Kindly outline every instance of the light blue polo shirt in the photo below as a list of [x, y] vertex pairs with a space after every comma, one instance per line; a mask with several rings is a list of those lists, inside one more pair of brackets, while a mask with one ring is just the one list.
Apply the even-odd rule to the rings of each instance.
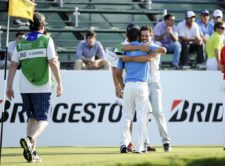
[[[117, 68], [120, 69], [125, 69], [126, 71], [125, 83], [130, 82], [147, 82], [149, 78], [149, 62], [126, 62], [124, 63], [120, 57], [118, 63]], [[141, 56], [146, 55], [149, 53], [145, 52], [138, 50], [137, 50], [135, 51], [125, 52], [125, 55], [130, 56]], [[155, 45], [156, 44], [151, 44], [150, 46], [150, 50], [152, 51], [156, 50], [159, 46]], [[129, 43], [132, 45], [140, 45], [142, 44], [137, 41], [136, 41]]]

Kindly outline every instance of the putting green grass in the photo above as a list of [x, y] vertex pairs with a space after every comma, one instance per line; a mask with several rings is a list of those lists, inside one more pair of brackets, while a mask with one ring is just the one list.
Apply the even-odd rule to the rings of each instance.
[[[187, 146], [183, 147], [173, 147], [172, 152], [167, 153], [163, 152], [162, 147], [157, 147], [157, 152], [151, 152], [143, 154], [135, 154], [131, 153], [125, 154], [119, 154], [119, 148], [115, 147], [40, 147], [38, 150], [43, 162], [34, 165], [43, 166], [103, 166], [107, 165], [108, 166], [112, 165], [121, 166], [173, 166], [225, 166], [225, 152], [222, 147], [215, 147], [203, 146], [199, 147], [193, 146]], [[26, 163], [26, 162], [22, 155], [22, 148], [2, 148], [2, 165], [8, 166], [20, 166], [29, 165], [32, 163]]]

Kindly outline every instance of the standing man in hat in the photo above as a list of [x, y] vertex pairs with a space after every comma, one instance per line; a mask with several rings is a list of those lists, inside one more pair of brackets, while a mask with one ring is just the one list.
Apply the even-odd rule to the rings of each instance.
[[14, 97], [13, 82], [16, 72], [18, 65], [21, 65], [20, 78], [20, 90], [23, 103], [23, 107], [26, 112], [28, 118], [27, 129], [27, 135], [25, 138], [21, 138], [20, 142], [21, 146], [24, 150], [23, 155], [27, 162], [41, 162], [41, 158], [37, 155], [36, 146], [37, 139], [38, 139], [48, 125], [48, 114], [50, 110], [50, 100], [52, 88], [52, 72], [57, 83], [56, 90], [56, 96], [62, 96], [62, 86], [59, 68], [55, 49], [53, 41], [49, 36], [43, 35], [45, 28], [45, 17], [40, 13], [36, 12], [33, 17], [33, 21], [30, 21], [30, 25], [29, 27], [31, 32], [25, 36], [25, 38], [19, 41], [14, 51], [12, 56], [10, 68], [8, 74], [6, 95], [11, 101]]

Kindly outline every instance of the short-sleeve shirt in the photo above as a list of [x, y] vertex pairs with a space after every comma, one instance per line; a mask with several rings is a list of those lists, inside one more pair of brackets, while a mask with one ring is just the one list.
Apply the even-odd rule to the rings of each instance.
[[[159, 69], [160, 59], [161, 55], [157, 55], [151, 62], [150, 60], [150, 66], [149, 70], [150, 68], [149, 72], [150, 74], [149, 83], [158, 82], [160, 81], [160, 74]], [[158, 48], [160, 47], [156, 44], [155, 43], [151, 43], [150, 46], [151, 50], [154, 51]]]
[[105, 52], [102, 45], [99, 41], [95, 41], [95, 42], [92, 48], [88, 47], [86, 40], [84, 40], [80, 42], [77, 49], [76, 54], [76, 58], [79, 59], [85, 59], [94, 60], [96, 56], [99, 58], [105, 58]]
[[16, 46], [16, 41], [11, 41], [10, 43], [9, 41], [8, 48], [8, 52], [13, 53], [14, 50]]
[[179, 37], [182, 37], [191, 38], [191, 39], [196, 37], [200, 37], [200, 31], [198, 25], [194, 22], [191, 28], [188, 28], [186, 24], [186, 21], [185, 20], [181, 22], [178, 24], [178, 33]]
[[220, 54], [221, 49], [222, 49], [224, 44], [223, 43], [223, 38], [222, 36], [224, 35], [221, 35], [217, 32], [213, 32], [212, 36], [207, 40], [206, 47], [206, 51], [208, 58], [212, 58], [215, 57], [215, 53], [214, 51], [217, 47], [218, 49]]
[[[123, 63], [121, 58], [120, 57], [118, 63], [117, 68], [120, 69], [124, 69], [124, 67], [126, 72], [125, 83], [130, 82], [147, 82], [149, 78], [149, 63], [147, 62], [141, 62], [143, 63], [137, 62], [127, 62]], [[140, 56], [147, 55], [147, 52], [139, 51], [141, 50], [138, 50], [134, 51], [126, 52], [126, 55], [129, 56]], [[142, 44], [137, 41], [136, 41], [129, 43], [132, 45], [140, 45]]]
[[[46, 84], [39, 86], [37, 86], [33, 84], [29, 81], [28, 80], [25, 76], [21, 70], [20, 72], [20, 92], [23, 93], [47, 93], [52, 91], [52, 86], [51, 73], [49, 69], [49, 80]], [[57, 59], [54, 43], [51, 37], [49, 40], [48, 46], [46, 52], [47, 55], [46, 56], [48, 60], [55, 58]], [[19, 64], [20, 62], [20, 57], [18, 51], [17, 53], [17, 49], [14, 49], [13, 55], [11, 60]], [[30, 35], [28, 34], [25, 38], [27, 41], [27, 37], [28, 39]], [[43, 34], [39, 34], [38, 36], [37, 34], [37, 38], [38, 38]]]
[[[155, 27], [154, 28], [154, 35], [157, 36], [161, 36], [164, 32], [165, 34], [165, 32], [167, 28], [165, 21], [160, 21], [162, 22], [157, 23]], [[167, 45], [171, 43], [172, 41], [173, 43], [173, 38], [172, 40], [171, 35], [167, 34], [163, 40], [159, 42], [163, 43], [161, 44], [163, 45]], [[174, 24], [172, 31], [173, 29], [173, 33], [177, 36], [178, 36], [178, 33], [177, 28]]]
[[204, 36], [209, 35], [207, 36], [211, 36], [213, 27], [214, 26], [210, 23], [206, 24], [206, 25], [202, 23], [201, 19], [198, 19], [196, 22], [199, 27], [200, 30], [203, 35]]

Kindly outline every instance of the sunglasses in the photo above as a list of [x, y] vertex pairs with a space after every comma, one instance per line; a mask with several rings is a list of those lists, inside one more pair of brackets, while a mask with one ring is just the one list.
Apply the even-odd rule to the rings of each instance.
[[225, 27], [219, 27], [220, 29], [225, 30]]

